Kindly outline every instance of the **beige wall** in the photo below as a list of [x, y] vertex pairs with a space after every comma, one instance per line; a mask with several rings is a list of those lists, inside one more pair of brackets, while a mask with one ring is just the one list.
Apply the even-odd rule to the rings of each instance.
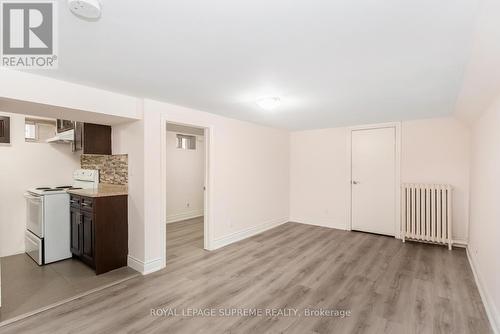
[[327, 129], [292, 132], [290, 136], [290, 217], [291, 221], [342, 229], [346, 229], [348, 204], [348, 181], [349, 177], [348, 166], [348, 128], [333, 128]]
[[500, 333], [500, 260], [498, 248], [500, 237], [500, 42], [500, 2], [496, 0], [482, 0], [479, 12], [473, 46], [465, 72], [462, 89], [457, 101], [456, 112], [457, 117], [471, 121], [472, 127], [472, 150], [470, 206], [470, 219], [469, 230], [470, 240], [468, 248], [468, 254], [485, 307], [492, 325], [496, 333]]
[[111, 125], [132, 120], [138, 120], [142, 118], [142, 111], [139, 107], [141, 99], [91, 87], [54, 79], [25, 72], [0, 67], [0, 110], [5, 111], [54, 118], [59, 118]]
[[[328, 129], [291, 132], [290, 203], [290, 220], [299, 222], [344, 229], [348, 227], [349, 166], [348, 145], [349, 127]], [[470, 133], [466, 126], [453, 118], [439, 118], [435, 119], [402, 122], [401, 182], [424, 183], [448, 183], [453, 185], [456, 190], [454, 198], [454, 213], [455, 221], [453, 238], [460, 242], [465, 242], [467, 238], [470, 142]]]
[[438, 183], [451, 184], [453, 188], [453, 240], [462, 243], [466, 243], [468, 238], [469, 194], [469, 184], [471, 140], [470, 129], [461, 122], [453, 118], [438, 118], [432, 119], [402, 122], [402, 144], [401, 177], [403, 183]]
[[24, 241], [24, 234], [26, 227], [26, 208], [24, 194], [28, 188], [49, 185], [67, 185], [72, 183], [72, 172], [80, 166], [80, 154], [71, 152], [71, 146], [66, 144], [31, 143], [25, 142], [24, 133], [25, 115], [0, 113], [0, 115], [10, 116], [11, 128], [11, 144], [0, 144], [0, 164], [1, 168], [0, 177], [0, 257], [24, 252], [25, 248]]
[[167, 131], [166, 162], [167, 216], [167, 223], [184, 220], [203, 215], [204, 205], [204, 193], [203, 189], [205, 181], [205, 142], [203, 136], [196, 136], [196, 150], [190, 150], [178, 149], [176, 135], [181, 132], [175, 132]]
[[473, 261], [480, 289], [482, 290], [484, 300], [493, 323], [500, 329], [500, 260], [498, 247], [500, 238], [500, 97], [473, 126], [473, 151], [471, 181], [471, 203], [469, 255]]
[[144, 198], [144, 121], [136, 121], [134, 122], [113, 126], [112, 131], [112, 149], [114, 154], [128, 154], [128, 208], [129, 256], [139, 261], [143, 261], [145, 254], [145, 241]]

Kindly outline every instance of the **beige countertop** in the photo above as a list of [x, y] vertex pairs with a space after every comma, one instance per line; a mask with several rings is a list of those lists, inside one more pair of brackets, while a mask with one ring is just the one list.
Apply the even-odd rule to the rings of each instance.
[[67, 190], [68, 193], [81, 196], [90, 197], [102, 197], [117, 196], [128, 195], [128, 190], [126, 185], [118, 185], [106, 184], [100, 183], [97, 189], [79, 189]]

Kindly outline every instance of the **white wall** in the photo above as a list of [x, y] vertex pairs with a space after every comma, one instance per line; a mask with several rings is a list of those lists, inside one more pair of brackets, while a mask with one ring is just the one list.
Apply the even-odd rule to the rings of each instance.
[[129, 243], [128, 241], [129, 257], [140, 263], [144, 260], [145, 252], [145, 217], [144, 209], [145, 205], [144, 192], [144, 181], [145, 177], [144, 164], [144, 121], [137, 121], [118, 125], [112, 127], [112, 150], [114, 154], [128, 154], [128, 231]]
[[165, 253], [163, 241], [165, 224], [162, 212], [162, 185], [159, 181], [162, 175], [161, 164], [161, 135], [165, 128], [161, 121], [163, 114], [170, 122], [210, 127], [212, 132], [209, 168], [211, 175], [209, 188], [211, 199], [209, 215], [214, 228], [212, 234], [217, 245], [240, 235], [251, 233], [287, 221], [289, 210], [289, 135], [287, 131], [270, 128], [227, 118], [204, 112], [150, 100], [145, 100], [144, 109], [145, 135], [145, 187], [146, 255], [145, 259], [146, 263], [159, 260]]
[[203, 189], [205, 181], [205, 144], [203, 136], [196, 136], [196, 150], [186, 150], [177, 148], [176, 135], [180, 132], [175, 132], [167, 131], [166, 162], [167, 216], [167, 223], [179, 221], [196, 217], [202, 216], [204, 208], [204, 193]]
[[0, 181], [0, 256], [7, 256], [24, 252], [24, 234], [26, 226], [26, 209], [23, 194], [28, 188], [38, 186], [71, 184], [73, 171], [80, 166], [80, 154], [71, 152], [71, 145], [63, 144], [31, 143], [24, 142], [24, 115], [12, 114], [0, 112], [0, 115], [11, 116], [11, 144], [0, 144], [0, 164], [1, 168]]
[[403, 183], [438, 183], [451, 184], [453, 188], [453, 217], [454, 221], [452, 235], [454, 240], [462, 244], [467, 243], [468, 235], [469, 200], [469, 185], [471, 142], [470, 129], [463, 123], [453, 118], [438, 118], [432, 119], [411, 121], [402, 123], [402, 145], [401, 178]]
[[348, 187], [347, 182], [349, 178], [348, 165], [348, 128], [333, 128], [327, 129], [292, 132], [290, 138], [290, 220], [298, 222], [341, 229], [345, 229], [347, 223]]
[[469, 254], [472, 260], [472, 265], [475, 269], [485, 305], [490, 313], [490, 318], [497, 329], [500, 330], [500, 260], [498, 247], [500, 238], [500, 98], [497, 100], [473, 126], [473, 151], [471, 181], [471, 202]]
[[500, 260], [498, 246], [500, 238], [500, 42], [500, 2], [496, 0], [482, 0], [478, 18], [473, 47], [468, 65], [465, 72], [462, 89], [457, 102], [456, 111], [456, 116], [472, 121], [472, 159], [471, 176], [469, 240], [468, 255], [491, 323], [496, 333], [500, 333]]
[[[291, 132], [290, 166], [290, 219], [294, 221], [342, 229], [347, 229], [348, 223], [349, 169], [348, 142], [349, 128], [328, 129]], [[467, 224], [468, 208], [470, 137], [468, 129], [453, 117], [402, 122], [402, 149], [401, 176], [402, 182], [435, 182], [452, 184], [457, 190], [454, 199], [454, 208], [455, 226], [453, 238], [462, 242], [467, 240]]]
[[142, 118], [142, 111], [140, 107], [140, 98], [115, 93], [91, 87], [67, 82], [33, 74], [0, 67], [0, 109], [4, 111], [56, 118], [61, 118], [103, 124], [113, 124]]

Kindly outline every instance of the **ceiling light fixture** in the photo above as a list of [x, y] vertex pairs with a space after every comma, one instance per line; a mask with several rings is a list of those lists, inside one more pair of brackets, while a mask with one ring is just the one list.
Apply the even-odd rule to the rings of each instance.
[[68, 0], [68, 6], [72, 13], [81, 18], [93, 20], [98, 19], [101, 15], [101, 4], [99, 0]]
[[257, 105], [261, 108], [267, 110], [272, 110], [278, 107], [281, 101], [279, 97], [264, 97], [266, 98], [261, 98], [256, 101]]

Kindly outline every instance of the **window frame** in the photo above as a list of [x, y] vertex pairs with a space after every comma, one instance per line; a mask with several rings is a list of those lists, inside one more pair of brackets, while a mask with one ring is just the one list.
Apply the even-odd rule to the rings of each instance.
[[176, 136], [176, 140], [177, 140], [176, 144], [176, 148], [178, 149], [187, 150], [196, 150], [197, 146], [196, 142], [197, 140], [197, 136], [177, 133]]
[[[46, 143], [45, 139], [40, 139], [40, 131], [39, 127], [42, 125], [44, 126], [48, 126], [52, 127], [54, 131], [54, 135], [56, 134], [57, 124], [55, 119], [53, 120], [49, 119], [39, 118], [25, 117], [25, 121], [24, 123], [25, 127], [25, 132], [24, 136], [25, 142], [34, 143]], [[34, 138], [28, 137], [26, 137], [27, 133], [26, 128], [29, 124], [30, 125], [34, 126]]]

